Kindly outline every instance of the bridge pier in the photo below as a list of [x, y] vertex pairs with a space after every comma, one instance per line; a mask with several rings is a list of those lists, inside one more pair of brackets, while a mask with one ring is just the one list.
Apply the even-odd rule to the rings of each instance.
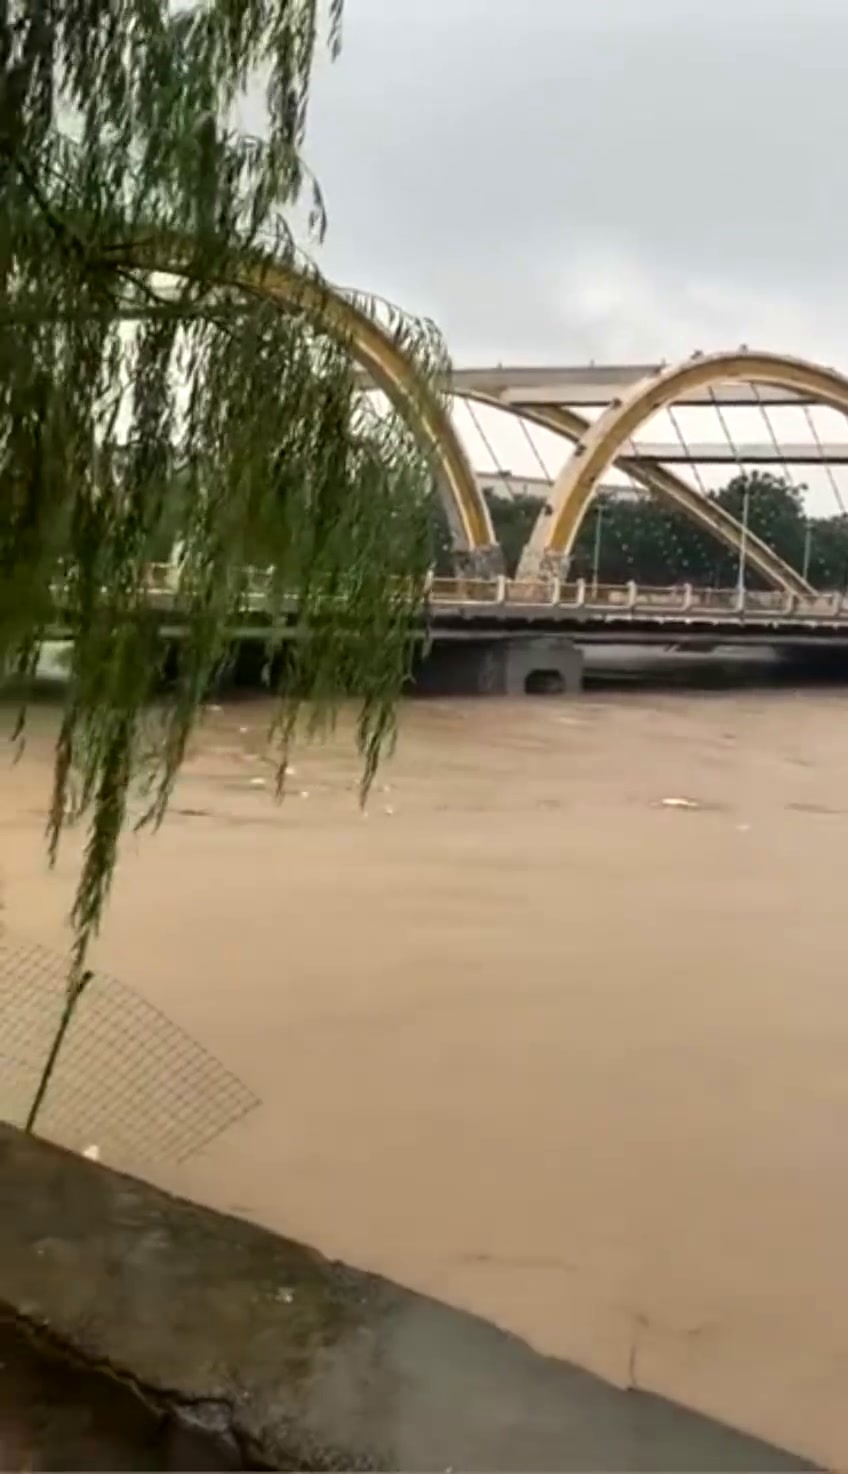
[[510, 696], [529, 694], [576, 694], [581, 691], [583, 682], [583, 653], [569, 638], [559, 634], [515, 636], [504, 642], [501, 660], [503, 694]]
[[516, 574], [517, 579], [532, 582], [543, 581], [567, 583], [572, 562], [571, 553], [564, 554], [547, 551], [540, 552], [528, 544], [523, 548]]
[[493, 580], [503, 575], [505, 567], [503, 552], [499, 544], [494, 544], [470, 550], [454, 549], [453, 556], [455, 573], [458, 578], [481, 580]]
[[583, 654], [569, 637], [556, 634], [517, 634], [502, 637], [436, 640], [416, 672], [414, 679], [415, 689], [422, 694], [446, 695], [517, 696], [528, 694], [576, 694], [582, 689]]

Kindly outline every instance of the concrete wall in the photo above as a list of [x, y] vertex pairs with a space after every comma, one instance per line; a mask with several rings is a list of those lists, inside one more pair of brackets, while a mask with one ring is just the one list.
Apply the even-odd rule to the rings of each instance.
[[[10, 1337], [0, 1345], [12, 1367], [0, 1363], [0, 1468], [174, 1467], [174, 1447], [151, 1446], [136, 1463], [115, 1446], [114, 1430], [105, 1425], [100, 1447], [97, 1418], [103, 1392], [140, 1402], [136, 1443], [152, 1441], [140, 1412], [212, 1439], [219, 1456], [192, 1464], [192, 1450], [184, 1447], [178, 1467], [395, 1470], [787, 1470], [808, 1467], [803, 1461], [651, 1395], [614, 1388], [574, 1366], [538, 1355], [527, 1344], [478, 1319], [247, 1224], [206, 1210], [0, 1125], [0, 1319], [53, 1364], [64, 1394], [45, 1398], [42, 1371], [35, 1373]], [[66, 1437], [61, 1460], [50, 1460], [69, 1414], [68, 1397], [89, 1433], [76, 1462]], [[78, 1375], [87, 1369], [102, 1382], [99, 1392]]]

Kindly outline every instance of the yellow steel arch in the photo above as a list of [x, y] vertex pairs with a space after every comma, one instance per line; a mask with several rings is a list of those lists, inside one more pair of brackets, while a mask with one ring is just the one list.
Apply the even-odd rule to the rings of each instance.
[[[226, 262], [215, 276], [219, 284], [250, 292], [289, 311], [300, 312], [322, 331], [349, 345], [351, 353], [379, 390], [383, 391], [436, 463], [440, 491], [457, 550], [475, 556], [483, 564], [497, 565], [500, 556], [487, 505], [445, 404], [392, 336], [353, 302], [321, 280], [291, 265], [247, 260], [238, 263]], [[157, 237], [117, 248], [112, 256], [129, 264], [164, 273], [192, 276], [195, 253], [189, 240]]]
[[[616, 465], [628, 474], [636, 484], [682, 511], [696, 523], [737, 553], [741, 550], [743, 539], [742, 525], [732, 514], [656, 461], [621, 454], [616, 459]], [[744, 535], [747, 561], [773, 586], [787, 593], [807, 595], [814, 593], [811, 585], [792, 567], [749, 529]], [[591, 428], [591, 422], [570, 408], [562, 406], [536, 406], [528, 407], [505, 405], [493, 398], [483, 396], [488, 403], [496, 404], [578, 443]]]
[[837, 372], [799, 359], [757, 351], [744, 350], [695, 357], [684, 363], [660, 371], [637, 384], [622, 400], [614, 402], [586, 431], [554, 485], [547, 504], [539, 518], [523, 555], [522, 568], [525, 573], [536, 570], [549, 559], [559, 559], [570, 551], [600, 475], [621, 455], [622, 448], [644, 421], [691, 390], [730, 380], [740, 380], [771, 384], [796, 391], [843, 412], [848, 412], [848, 379]]

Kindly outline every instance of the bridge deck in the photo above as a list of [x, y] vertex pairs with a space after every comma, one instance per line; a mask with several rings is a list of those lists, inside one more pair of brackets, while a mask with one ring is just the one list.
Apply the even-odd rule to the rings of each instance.
[[[737, 641], [797, 644], [848, 643], [848, 592], [829, 592], [807, 597], [779, 592], [731, 589], [700, 589], [689, 585], [661, 588], [561, 582], [554, 578], [526, 580], [459, 578], [432, 578], [427, 587], [423, 621], [436, 637], [448, 639], [491, 639], [517, 632], [556, 630], [586, 641], [654, 640], [660, 642]], [[237, 638], [265, 638], [273, 618], [277, 633], [294, 632], [297, 625], [296, 599], [269, 610], [266, 575], [255, 571], [251, 590], [243, 601], [233, 633]], [[177, 575], [169, 565], [155, 565], [150, 568], [149, 607], [165, 635], [178, 637], [182, 631]], [[69, 637], [72, 623], [61, 616], [61, 593], [57, 593], [57, 616], [50, 634], [56, 639]]]

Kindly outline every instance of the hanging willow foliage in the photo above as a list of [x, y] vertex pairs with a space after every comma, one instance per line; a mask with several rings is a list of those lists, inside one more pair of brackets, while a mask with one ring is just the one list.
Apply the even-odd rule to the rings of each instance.
[[[127, 818], [161, 819], [205, 696], [230, 657], [230, 638], [250, 595], [244, 567], [261, 552], [271, 570], [265, 591], [272, 622], [293, 618], [297, 629], [277, 726], [281, 780], [288, 737], [301, 703], [323, 722], [345, 695], [360, 698], [359, 736], [366, 785], [392, 726], [429, 555], [426, 504], [432, 468], [396, 415], [378, 416], [360, 390], [344, 335], [322, 336], [313, 317], [246, 296], [236, 314], [231, 283], [247, 263], [258, 279], [268, 262], [303, 267], [281, 213], [305, 195], [315, 232], [323, 231], [323, 204], [300, 155], [318, 25], [317, 0], [208, 0], [186, 7], [159, 0], [0, 0], [0, 661], [4, 670], [31, 676], [41, 642], [61, 623], [73, 634], [73, 649], [48, 822], [52, 855], [68, 819], [87, 822], [87, 845], [74, 906], [73, 991], [82, 985], [87, 948], [100, 923]], [[149, 596], [149, 566], [165, 525], [181, 550], [173, 616], [181, 626], [175, 680], [162, 692], [162, 643]], [[390, 331], [431, 381], [445, 370], [441, 342], [430, 326], [394, 316]], [[256, 74], [266, 77], [269, 131], [262, 141], [238, 135], [229, 124], [234, 104]], [[337, 47], [341, 0], [329, 6], [329, 44]], [[128, 328], [127, 309], [147, 314]], [[162, 278], [176, 259], [181, 275]]]

